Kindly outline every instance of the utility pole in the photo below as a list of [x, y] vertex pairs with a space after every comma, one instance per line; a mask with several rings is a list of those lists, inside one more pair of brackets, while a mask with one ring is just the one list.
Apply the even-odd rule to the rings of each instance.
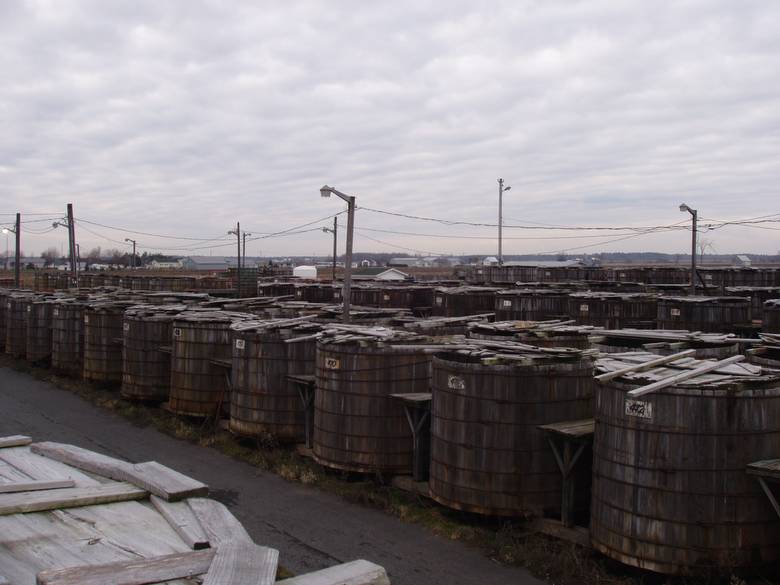
[[348, 206], [348, 213], [345, 264], [344, 270], [343, 301], [343, 321], [347, 324], [350, 320], [350, 311], [352, 268], [354, 221], [356, 202], [355, 196], [347, 195], [331, 187], [324, 185], [320, 190], [321, 197], [329, 197], [334, 194], [346, 202]]
[[334, 225], [332, 229], [324, 227], [322, 229], [324, 233], [333, 233], [333, 250], [332, 273], [332, 280], [335, 284], [336, 279], [337, 251], [337, 239], [338, 215], [334, 219]]
[[125, 238], [125, 242], [132, 243], [133, 247], [133, 251], [131, 261], [131, 268], [135, 268], [136, 264], [136, 240], [128, 238]]
[[498, 224], [498, 264], [503, 266], [502, 243], [502, 217], [503, 197], [503, 193], [510, 190], [512, 186], [504, 186], [504, 182], [503, 178], [498, 178], [499, 194]]
[[241, 293], [240, 285], [241, 283], [241, 241], [240, 222], [237, 221], [235, 230], [228, 231], [228, 235], [233, 235], [233, 234], [237, 236], [237, 268], [236, 272], [237, 282], [236, 297], [240, 297]]
[[73, 286], [77, 288], [78, 286], [78, 267], [76, 257], [75, 226], [73, 210], [73, 205], [70, 203], [67, 204], [67, 219], [69, 239], [69, 249], [71, 269], [71, 274]]
[[16, 288], [21, 288], [21, 275], [20, 271], [21, 267], [21, 250], [20, 246], [21, 228], [21, 213], [16, 213], [15, 234], [15, 271], [14, 276]]
[[696, 257], [697, 235], [697, 227], [698, 211], [689, 207], [687, 204], [684, 203], [679, 206], [680, 211], [683, 212], [688, 211], [692, 217], [692, 232], [691, 255], [691, 267], [690, 290], [690, 296], [696, 296]]
[[243, 259], [243, 263], [244, 269], [246, 266], [246, 240], [247, 236], [251, 236], [252, 234], [248, 232], [244, 232], [242, 235], [243, 243], [243, 251], [242, 255]]

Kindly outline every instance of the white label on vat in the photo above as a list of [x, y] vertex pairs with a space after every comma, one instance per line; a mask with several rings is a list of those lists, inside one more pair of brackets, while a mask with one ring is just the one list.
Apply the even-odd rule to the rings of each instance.
[[84, 317], [84, 323], [89, 323], [89, 317], [90, 316], [86, 315]]
[[443, 299], [441, 296], [437, 296], [436, 298], [435, 296], [435, 304], [439, 306], [441, 306], [443, 303]]
[[448, 387], [452, 389], [459, 390], [465, 390], [465, 382], [463, 378], [457, 376], [450, 375], [448, 378]]
[[713, 275], [711, 274], [705, 274], [704, 277], [705, 280], [711, 280], [713, 279]]
[[546, 271], [545, 274], [545, 276], [549, 277], [551, 276], [551, 272], [550, 271]]
[[179, 328], [174, 328], [173, 331], [173, 337], [177, 338], [181, 336], [181, 329]]
[[28, 306], [27, 308], [27, 312], [30, 313], [32, 310], [32, 306]]
[[619, 277], [621, 278], [625, 278], [626, 277], [626, 273], [619, 273]]
[[129, 322], [125, 322], [124, 324], [123, 322], [123, 329], [124, 331], [128, 331], [130, 330], [130, 326]]
[[507, 299], [503, 299], [505, 300], [502, 300], [502, 307], [507, 308], [511, 308], [512, 306], [512, 301]]
[[389, 301], [390, 299], [390, 295], [388, 294], [384, 294], [383, 296], [383, 300], [385, 301]]
[[671, 316], [680, 316], [681, 312], [679, 308], [671, 308]]
[[335, 370], [341, 369], [340, 368], [340, 360], [336, 358], [325, 358], [325, 360], [324, 364], [326, 369]]
[[54, 309], [53, 312], [53, 316], [59, 316], [59, 311], [58, 309]]
[[296, 292], [296, 296], [298, 297], [302, 297], [303, 295], [303, 291], [301, 290], [297, 290]]
[[625, 414], [628, 416], [632, 416], [645, 419], [652, 420], [653, 414], [652, 403], [638, 400], [626, 399], [625, 402]]
[[337, 298], [341, 298], [341, 291], [337, 290], [335, 291], [334, 292], [334, 298], [339, 299]]
[[245, 349], [245, 340], [241, 339], [236, 339], [235, 342], [235, 348], [241, 350]]
[[583, 313], [588, 313], [589, 311], [589, 305], [585, 304], [581, 304], [580, 307], [580, 312]]

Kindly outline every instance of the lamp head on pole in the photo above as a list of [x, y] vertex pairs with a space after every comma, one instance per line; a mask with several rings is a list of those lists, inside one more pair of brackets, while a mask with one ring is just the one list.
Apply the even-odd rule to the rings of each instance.
[[329, 198], [330, 197], [333, 190], [332, 188], [327, 185], [323, 185], [320, 190], [320, 193], [321, 197], [325, 198]]
[[696, 210], [694, 210], [684, 203], [683, 203], [679, 206], [679, 210], [682, 212], [686, 212], [686, 211], [693, 215], [693, 213], [694, 215]]
[[511, 186], [507, 186], [503, 188], [503, 192], [504, 190], [505, 192], [511, 190]]
[[7, 234], [11, 232], [10, 231], [8, 228], [3, 228], [2, 231], [3, 234]]

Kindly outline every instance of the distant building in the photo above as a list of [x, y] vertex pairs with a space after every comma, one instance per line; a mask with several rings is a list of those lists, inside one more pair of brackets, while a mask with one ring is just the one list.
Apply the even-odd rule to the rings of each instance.
[[182, 260], [170, 261], [165, 261], [153, 260], [147, 264], [147, 269], [178, 269], [182, 268]]
[[752, 266], [752, 262], [750, 258], [746, 255], [737, 255], [737, 262], [738, 266], [745, 268], [748, 268]]
[[389, 281], [401, 281], [410, 279], [409, 275], [395, 268], [377, 267], [370, 267], [366, 268], [358, 268], [352, 272], [352, 276], [353, 280], [366, 280]]
[[231, 267], [236, 268], [236, 257], [214, 256], [190, 256], [181, 259], [181, 267], [187, 270], [218, 271], [224, 271]]

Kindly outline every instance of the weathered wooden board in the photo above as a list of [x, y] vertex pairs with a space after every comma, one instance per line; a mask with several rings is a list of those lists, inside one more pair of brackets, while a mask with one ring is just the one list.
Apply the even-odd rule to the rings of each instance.
[[72, 445], [53, 442], [42, 442], [31, 445], [30, 450], [34, 453], [88, 472], [104, 476], [111, 479], [122, 480], [122, 472], [132, 466], [130, 463]]
[[64, 480], [49, 480], [27, 481], [0, 484], [0, 494], [7, 493], [27, 492], [34, 491], [50, 490], [75, 487], [75, 482], [69, 478]]
[[152, 495], [150, 499], [155, 508], [166, 520], [187, 545], [191, 548], [195, 550], [203, 549], [209, 547], [208, 537], [194, 513], [190, 507], [186, 502], [168, 502], [156, 496]]
[[214, 500], [205, 498], [190, 498], [187, 502], [207, 534], [211, 547], [218, 547], [225, 543], [236, 542], [254, 543], [242, 525], [223, 504]]
[[364, 560], [357, 560], [351, 562], [338, 565], [314, 572], [279, 581], [276, 585], [390, 585], [389, 579], [383, 567]]
[[208, 571], [216, 552], [212, 550], [179, 553], [156, 557], [98, 565], [89, 565], [53, 570], [44, 570], [39, 573], [36, 581], [37, 585], [105, 585], [109, 583], [120, 583], [124, 585], [141, 585], [195, 576]]
[[120, 478], [146, 490], [167, 501], [176, 501], [192, 497], [199, 497], [208, 495], [208, 486], [196, 480], [178, 472], [159, 463], [153, 461], [133, 465], [120, 471]]
[[0, 494], [0, 515], [36, 512], [64, 508], [84, 506], [132, 500], [142, 499], [149, 495], [146, 491], [126, 483], [115, 483], [89, 487], [83, 487], [69, 488], [39, 492]]
[[221, 544], [217, 549], [214, 559], [203, 581], [203, 585], [269, 585], [274, 584], [278, 561], [278, 550], [239, 541]]
[[134, 464], [90, 451], [76, 446], [58, 443], [44, 442], [30, 446], [33, 452], [84, 470], [116, 480], [129, 482], [164, 499], [173, 501], [191, 497], [208, 495], [208, 486], [156, 462], [149, 462]]
[[12, 436], [0, 437], [0, 448], [12, 447], [29, 445], [32, 441], [31, 437], [22, 435], [14, 435]]
[[780, 481], [780, 459], [773, 459], [769, 460], [765, 460], [753, 462], [747, 466], [746, 471], [749, 475], [754, 475], [777, 481]]
[[75, 468], [32, 452], [30, 447], [20, 447], [0, 450], [0, 461], [4, 462], [33, 480], [48, 480], [73, 479], [78, 487], [97, 486], [109, 481], [102, 482], [82, 472]]

